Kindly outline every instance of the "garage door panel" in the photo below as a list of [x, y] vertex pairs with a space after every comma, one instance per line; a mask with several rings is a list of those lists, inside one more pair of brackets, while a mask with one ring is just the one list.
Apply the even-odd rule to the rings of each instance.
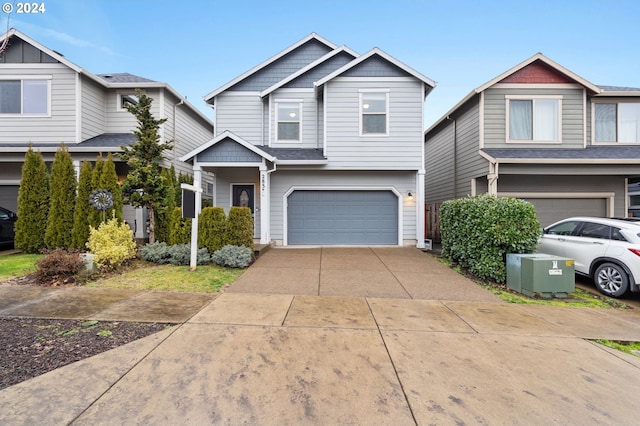
[[287, 218], [288, 224], [288, 244], [299, 244], [352, 245], [397, 244], [398, 238], [398, 216], [397, 197], [392, 191], [294, 191], [288, 198]]
[[535, 199], [531, 199], [525, 199], [534, 205], [541, 226], [545, 227], [553, 223], [568, 217], [577, 216], [586, 216], [607, 217], [607, 203], [605, 198], [563, 198], [551, 199], [541, 198]]

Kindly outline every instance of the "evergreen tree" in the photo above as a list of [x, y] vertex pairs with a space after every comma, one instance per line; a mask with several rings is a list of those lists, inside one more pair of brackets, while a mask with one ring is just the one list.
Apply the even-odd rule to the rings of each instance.
[[[98, 155], [93, 169], [91, 181], [91, 192], [100, 189], [100, 181], [102, 174], [102, 170], [104, 166], [104, 162], [101, 153]], [[102, 211], [96, 209], [91, 206], [89, 217], [89, 224], [91, 227], [98, 228], [99, 226], [104, 220], [106, 216], [104, 215]]]
[[22, 169], [22, 174], [18, 197], [17, 220], [15, 224], [15, 247], [27, 253], [37, 253], [45, 247], [44, 237], [46, 228], [50, 197], [49, 190], [49, 178], [44, 160], [40, 152], [34, 152], [30, 146], [25, 156], [25, 160]]
[[161, 174], [167, 186], [168, 193], [165, 202], [158, 205], [155, 212], [156, 224], [156, 233], [155, 237], [157, 242], [169, 242], [169, 238], [171, 221], [171, 214], [176, 206], [175, 203], [175, 190], [174, 183], [176, 179], [172, 166], [171, 169], [162, 169]]
[[138, 103], [134, 105], [128, 105], [127, 110], [136, 117], [138, 125], [134, 133], [136, 137], [136, 142], [129, 146], [123, 146], [120, 156], [129, 165], [129, 172], [123, 184], [123, 197], [125, 202], [135, 207], [146, 207], [149, 215], [149, 243], [155, 242], [155, 210], [158, 204], [163, 203], [168, 195], [168, 189], [160, 174], [161, 170], [160, 164], [164, 157], [162, 151], [172, 149], [172, 142], [161, 142], [158, 129], [167, 119], [155, 119], [151, 113], [152, 99], [137, 89]]
[[45, 243], [48, 248], [61, 248], [65, 249], [70, 247], [74, 220], [74, 208], [76, 197], [76, 180], [75, 171], [72, 158], [66, 146], [62, 144], [55, 154], [51, 170], [50, 189], [50, 206], [45, 235]]
[[109, 153], [106, 161], [102, 163], [102, 169], [99, 181], [99, 188], [109, 191], [112, 195], [113, 199], [113, 207], [105, 211], [105, 217], [110, 218], [114, 217], [122, 223], [122, 212], [123, 208], [122, 193], [121, 187], [118, 181], [118, 177], [116, 172], [112, 154]]
[[91, 163], [87, 161], [83, 161], [80, 171], [74, 214], [74, 225], [72, 235], [72, 240], [71, 247], [78, 249], [85, 249], [89, 234], [89, 218], [90, 214], [93, 209], [89, 202], [89, 197], [92, 191], [92, 167]]

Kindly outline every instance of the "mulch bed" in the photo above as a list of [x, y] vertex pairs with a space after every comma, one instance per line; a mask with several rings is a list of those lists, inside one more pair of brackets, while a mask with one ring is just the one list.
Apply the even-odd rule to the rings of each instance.
[[77, 361], [81, 360], [155, 333], [166, 328], [168, 324], [97, 321], [32, 319], [27, 318], [0, 318], [0, 390]]

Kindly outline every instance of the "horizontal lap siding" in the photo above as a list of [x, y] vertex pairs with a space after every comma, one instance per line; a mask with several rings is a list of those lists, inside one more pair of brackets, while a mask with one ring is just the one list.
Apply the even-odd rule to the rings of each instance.
[[[270, 117], [272, 118], [265, 117], [271, 124], [271, 141], [269, 145], [272, 147], [297, 148], [321, 148], [322, 146], [318, 139], [319, 137], [317, 121], [318, 117], [318, 109], [313, 89], [303, 91], [299, 90], [289, 90], [285, 89], [274, 92], [271, 96], [272, 99]], [[277, 142], [277, 117], [276, 104], [279, 99], [302, 99], [302, 139], [301, 143], [293, 142]]]
[[[352, 169], [410, 169], [417, 170], [421, 168], [423, 135], [422, 110], [423, 101], [422, 96], [421, 83], [414, 80], [396, 81], [365, 82], [337, 78], [335, 82], [327, 83], [325, 102], [326, 116], [325, 130], [326, 134], [327, 156], [329, 160], [329, 168]], [[359, 136], [360, 126], [359, 89], [389, 89], [389, 136], [377, 136], [363, 137]]]
[[391, 187], [396, 189], [403, 197], [403, 240], [415, 240], [416, 232], [416, 218], [415, 201], [410, 201], [404, 197], [408, 191], [416, 191], [416, 174], [412, 172], [398, 172], [394, 171], [382, 172], [353, 171], [349, 172], [331, 171], [318, 172], [314, 171], [284, 171], [280, 169], [271, 175], [271, 235], [274, 240], [283, 240], [283, 195], [293, 187], [307, 187], [304, 189], [336, 189], [342, 187], [357, 187], [356, 189], [366, 188], [377, 189], [381, 187], [387, 188]]
[[0, 75], [43, 76], [52, 75], [50, 101], [51, 117], [28, 116], [8, 117], [0, 116], [0, 125], [3, 129], [0, 133], [0, 142], [11, 143], [50, 143], [54, 145], [58, 145], [63, 142], [67, 144], [76, 143], [76, 72], [65, 66], [60, 64], [44, 64], [37, 66], [33, 65], [29, 68], [0, 68]]
[[454, 151], [453, 136], [454, 127], [452, 123], [448, 123], [445, 125], [441, 125], [437, 132], [431, 132], [425, 145], [425, 192], [426, 204], [431, 204], [454, 198], [453, 186]]
[[82, 96], [81, 106], [82, 116], [82, 134], [81, 138], [83, 141], [101, 134], [105, 133], [106, 127], [106, 121], [105, 117], [106, 109], [106, 90], [94, 82], [84, 77], [81, 78], [82, 90], [81, 88]]
[[[584, 144], [584, 111], [583, 90], [566, 88], [560, 89], [530, 89], [490, 88], [485, 91], [484, 101], [485, 105], [485, 148], [519, 147], [524, 148], [535, 147], [582, 148]], [[511, 143], [506, 145], [506, 95], [562, 95], [562, 144]]]
[[488, 173], [488, 162], [479, 153], [479, 106], [477, 98], [468, 104], [468, 108], [456, 119], [457, 129], [457, 147], [456, 151], [457, 171], [457, 177], [455, 197], [457, 198], [471, 195], [471, 183], [472, 179], [484, 176]]
[[[106, 101], [107, 133], [131, 133], [137, 126], [137, 122], [135, 116], [126, 110], [122, 110], [117, 108], [118, 97], [118, 93], [135, 93], [135, 89], [125, 90], [111, 91], [107, 93]], [[145, 89], [145, 94], [153, 99], [151, 107], [151, 112], [156, 119], [162, 118], [160, 107], [160, 94], [158, 89]]]
[[227, 130], [232, 132], [249, 142], [255, 145], [262, 145], [262, 136], [263, 102], [258, 93], [247, 94], [243, 92], [226, 92], [219, 95], [215, 98], [216, 108], [216, 126], [215, 130], [216, 134], [220, 134]]

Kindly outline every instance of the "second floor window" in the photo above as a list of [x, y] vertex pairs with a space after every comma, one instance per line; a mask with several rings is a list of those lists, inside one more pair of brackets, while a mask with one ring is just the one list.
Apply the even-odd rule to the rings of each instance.
[[277, 141], [295, 142], [300, 141], [301, 137], [300, 133], [301, 121], [301, 104], [296, 102], [279, 102], [276, 107], [277, 111]]
[[361, 135], [387, 135], [388, 99], [388, 93], [384, 92], [362, 92], [360, 97], [361, 113]]
[[640, 143], [640, 103], [628, 103], [595, 103], [595, 142]]
[[48, 97], [49, 91], [49, 84], [47, 80], [28, 79], [30, 80], [0, 80], [0, 114], [45, 115], [49, 113], [49, 101]]
[[548, 142], [560, 142], [560, 125], [561, 121], [560, 116], [560, 99], [555, 99], [539, 98], [531, 99], [507, 98], [508, 118], [508, 141], [515, 141]]

